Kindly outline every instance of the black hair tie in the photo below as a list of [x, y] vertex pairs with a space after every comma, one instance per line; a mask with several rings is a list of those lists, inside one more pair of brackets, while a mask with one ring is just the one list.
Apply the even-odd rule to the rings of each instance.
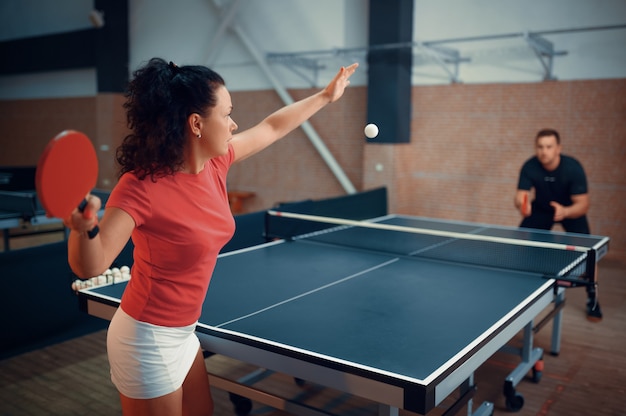
[[174, 76], [180, 73], [181, 72], [181, 68], [177, 65], [171, 61], [170, 60], [169, 65], [168, 65], [172, 72], [173, 72]]

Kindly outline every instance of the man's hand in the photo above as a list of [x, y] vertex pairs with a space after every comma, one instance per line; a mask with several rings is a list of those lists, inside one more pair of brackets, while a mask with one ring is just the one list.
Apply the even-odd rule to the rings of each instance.
[[550, 204], [554, 210], [554, 221], [558, 222], [568, 218], [578, 218], [587, 213], [589, 208], [589, 198], [588, 194], [581, 194], [577, 195], [572, 195], [572, 205], [564, 206], [554, 201], [550, 202]]
[[553, 219], [555, 222], [559, 222], [566, 218], [567, 218], [567, 207], [564, 206], [554, 201], [551, 201], [550, 204], [554, 210], [554, 215]]
[[532, 212], [529, 191], [522, 190], [518, 190], [515, 197], [515, 206], [520, 212], [523, 217], [527, 217], [531, 215]]

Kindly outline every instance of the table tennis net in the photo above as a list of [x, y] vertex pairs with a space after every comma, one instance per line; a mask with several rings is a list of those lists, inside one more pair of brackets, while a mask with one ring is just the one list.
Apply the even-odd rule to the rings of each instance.
[[432, 235], [424, 233], [382, 229], [374, 229], [364, 226], [330, 224], [320, 221], [287, 218], [268, 214], [266, 218], [265, 230], [267, 239], [301, 240], [313, 243], [326, 244], [406, 257], [421, 258], [450, 262], [540, 274], [549, 278], [562, 278], [573, 281], [591, 280], [594, 274], [595, 258], [590, 253], [563, 249], [528, 246], [526, 241], [520, 240], [513, 243], [506, 243], [491, 241], [488, 236], [481, 240], [459, 237], [456, 232], [449, 235]]

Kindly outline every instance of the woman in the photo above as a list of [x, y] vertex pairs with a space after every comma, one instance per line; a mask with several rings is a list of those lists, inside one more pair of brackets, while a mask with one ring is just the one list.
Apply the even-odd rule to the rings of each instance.
[[[226, 175], [231, 165], [256, 153], [283, 137], [328, 104], [340, 98], [358, 64], [342, 68], [328, 86], [309, 97], [278, 110], [250, 129], [236, 134], [237, 125], [231, 117], [233, 106], [223, 79], [215, 72], [203, 66], [178, 66], [155, 57], [134, 73], [127, 92], [124, 106], [131, 131], [117, 150], [117, 160], [120, 166], [120, 179], [110, 195], [98, 234], [91, 240], [86, 233], [95, 226], [96, 218], [87, 218], [77, 211], [64, 221], [71, 230], [68, 243], [70, 265], [77, 275], [83, 277], [98, 275], [112, 264], [131, 236], [135, 245], [132, 276], [108, 330], [107, 347], [112, 379], [120, 394], [124, 415], [211, 415], [213, 407], [203, 355], [194, 331], [219, 251], [234, 234], [234, 220], [229, 208], [226, 186]], [[88, 210], [93, 213], [100, 209], [101, 201], [91, 194], [88, 198]]]

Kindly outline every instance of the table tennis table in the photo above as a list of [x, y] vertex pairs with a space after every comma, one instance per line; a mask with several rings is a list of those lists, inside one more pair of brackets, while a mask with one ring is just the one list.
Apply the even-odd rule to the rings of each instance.
[[[43, 207], [37, 196], [35, 189], [29, 190], [10, 191], [0, 190], [0, 228], [3, 232], [4, 251], [10, 250], [10, 242], [11, 238], [22, 237], [47, 233], [58, 233], [63, 232], [67, 237], [67, 231], [60, 219], [48, 217], [45, 212]], [[23, 231], [16, 234], [11, 233], [11, 229], [26, 229], [32, 227], [43, 226], [54, 225], [57, 227], [51, 227], [29, 231]], [[104, 204], [108, 198], [109, 191], [101, 190], [93, 190], [92, 193], [100, 197]], [[97, 215], [101, 218], [105, 210], [101, 210]]]
[[[388, 215], [365, 222], [409, 228], [582, 247], [590, 251], [558, 250], [562, 255], [550, 249], [503, 244], [509, 253], [477, 241], [408, 232], [397, 232], [354, 226], [334, 226], [300, 234], [296, 229], [290, 237], [219, 255], [197, 330], [202, 348], [252, 365], [374, 401], [381, 415], [398, 415], [401, 409], [425, 415], [455, 397], [446, 414], [454, 414], [465, 406], [472, 415], [492, 415], [494, 403], [484, 402], [475, 409], [472, 400], [475, 391], [474, 372], [495, 353], [503, 349], [520, 354], [520, 363], [503, 382], [507, 408], [519, 411], [524, 399], [515, 387], [531, 371], [536, 372], [535, 364], [542, 359], [543, 349], [533, 346], [534, 319], [553, 309], [552, 353], [559, 353], [561, 311], [556, 307], [564, 302], [563, 278], [576, 282], [608, 252], [609, 237], [554, 232], [400, 215]], [[312, 409], [286, 398], [268, 398], [268, 393], [254, 388], [254, 376], [233, 380], [209, 374], [212, 385], [295, 414], [333, 414], [329, 409]], [[109, 320], [118, 306], [126, 283], [118, 283], [78, 291], [81, 310]], [[523, 334], [523, 347], [514, 349], [507, 343], [519, 334]]]
[[[48, 218], [36, 195], [34, 190], [30, 191], [25, 190], [21, 191], [0, 191], [0, 228], [3, 232], [4, 248], [5, 251], [10, 250], [10, 238], [17, 236], [26, 236], [36, 234], [54, 232], [63, 232], [64, 228], [61, 220], [54, 218]], [[30, 226], [41, 226], [51, 224], [59, 226], [57, 227], [43, 231], [25, 232], [12, 236], [10, 230], [19, 228], [24, 229]]]
[[[0, 166], [0, 227], [3, 231], [4, 250], [8, 251], [10, 249], [11, 229], [25, 229], [32, 225], [46, 225], [51, 223], [61, 225], [60, 221], [47, 218], [43, 209], [36, 196], [35, 187], [35, 182], [36, 166]], [[52, 232], [63, 231], [62, 226]], [[19, 235], [31, 235], [30, 231]]]

